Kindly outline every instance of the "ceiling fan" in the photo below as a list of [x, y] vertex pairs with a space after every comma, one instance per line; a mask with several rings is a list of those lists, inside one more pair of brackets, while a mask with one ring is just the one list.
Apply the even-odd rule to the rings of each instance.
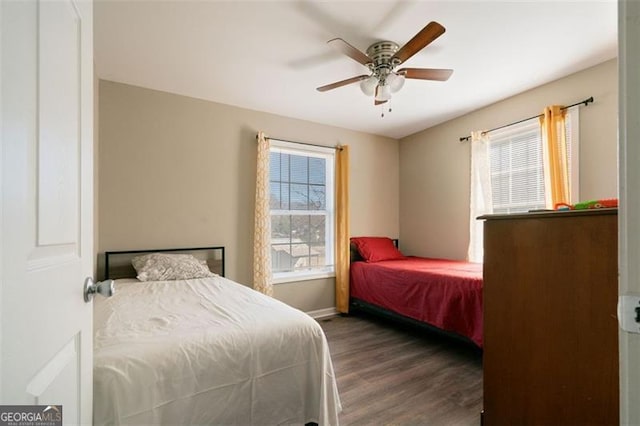
[[391, 99], [391, 93], [396, 92], [402, 88], [406, 79], [413, 79], [446, 81], [454, 71], [449, 69], [413, 68], [403, 68], [396, 70], [394, 69], [404, 62], [444, 33], [446, 29], [440, 24], [433, 21], [427, 25], [402, 47], [391, 41], [380, 41], [369, 46], [365, 54], [342, 39], [338, 37], [327, 42], [331, 46], [358, 62], [368, 67], [370, 71], [370, 75], [362, 75], [325, 85], [317, 88], [318, 91], [323, 92], [360, 81], [360, 89], [368, 96], [374, 96], [375, 106], [384, 103]]

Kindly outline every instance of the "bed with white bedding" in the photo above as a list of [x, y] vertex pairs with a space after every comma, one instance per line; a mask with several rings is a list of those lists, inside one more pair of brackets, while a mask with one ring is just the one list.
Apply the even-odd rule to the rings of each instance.
[[337, 424], [340, 403], [327, 342], [321, 327], [306, 314], [274, 299], [220, 276], [202, 278], [143, 282], [134, 279], [116, 280], [116, 294], [110, 298], [97, 298], [94, 307], [94, 425], [118, 424], [252, 425], [317, 423], [331, 425]]

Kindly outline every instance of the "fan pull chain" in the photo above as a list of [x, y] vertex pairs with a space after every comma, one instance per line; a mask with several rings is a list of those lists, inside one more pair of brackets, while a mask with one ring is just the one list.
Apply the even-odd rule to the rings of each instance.
[[[381, 118], [384, 118], [385, 116], [385, 104], [382, 104], [381, 107]], [[388, 101], [389, 108], [388, 108], [387, 112], [391, 113], [392, 111], [392, 107], [390, 105], [390, 101]]]

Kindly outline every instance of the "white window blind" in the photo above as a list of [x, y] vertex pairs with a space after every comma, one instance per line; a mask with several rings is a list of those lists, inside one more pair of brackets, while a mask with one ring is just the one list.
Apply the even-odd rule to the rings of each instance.
[[[538, 120], [531, 120], [526, 122], [517, 124], [491, 134], [489, 153], [492, 195], [493, 212], [497, 214], [513, 213], [545, 208], [545, 191], [542, 140], [540, 126]], [[577, 199], [577, 174], [578, 170], [577, 161], [577, 141], [573, 129], [577, 113], [568, 112], [565, 126], [569, 163], [570, 189], [573, 199]]]
[[544, 177], [542, 160], [543, 156], [540, 129], [538, 121], [532, 120], [526, 123], [515, 125], [502, 132], [492, 134], [489, 151], [492, 195], [493, 212], [498, 214], [520, 212], [536, 209], [540, 209], [545, 207]]
[[335, 151], [331, 149], [318, 148], [272, 140], [270, 152], [270, 189], [272, 268], [274, 283], [300, 279], [305, 276], [314, 276], [330, 274], [334, 272], [333, 240], [334, 230], [334, 163]]

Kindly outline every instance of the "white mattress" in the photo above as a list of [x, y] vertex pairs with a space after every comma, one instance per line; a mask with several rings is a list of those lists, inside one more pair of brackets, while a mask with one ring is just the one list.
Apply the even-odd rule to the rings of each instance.
[[94, 307], [94, 424], [239, 425], [302, 424], [309, 422], [331, 425], [337, 424], [341, 408], [332, 364], [326, 339], [320, 326], [306, 314], [251, 289], [221, 277], [182, 281], [144, 282], [128, 280], [116, 281], [116, 294], [109, 299], [97, 298]]

